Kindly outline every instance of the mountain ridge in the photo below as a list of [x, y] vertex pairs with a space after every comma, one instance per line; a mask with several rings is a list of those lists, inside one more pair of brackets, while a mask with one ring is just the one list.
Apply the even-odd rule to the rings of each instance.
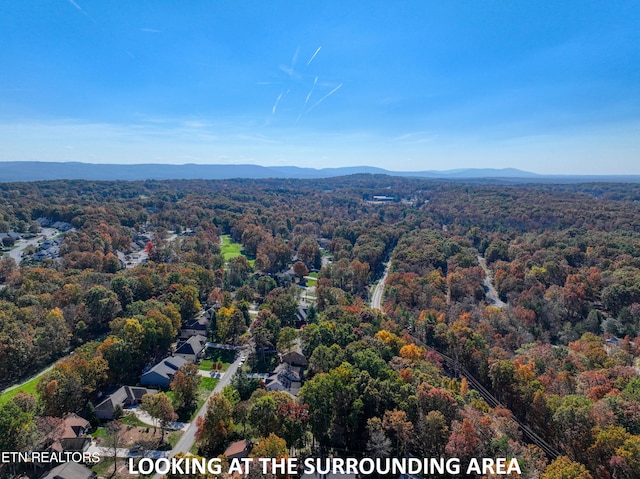
[[10, 161], [0, 163], [0, 182], [40, 181], [72, 179], [125, 181], [183, 179], [226, 179], [239, 178], [260, 179], [273, 178], [296, 179], [316, 179], [359, 174], [380, 174], [394, 176], [460, 180], [469, 179], [491, 179], [511, 181], [624, 181], [640, 182], [640, 175], [544, 175], [512, 168], [471, 168], [444, 170], [404, 171], [393, 171], [371, 166], [350, 166], [318, 169], [306, 167], [290, 166], [263, 166], [251, 164], [134, 164], [98, 164], [74, 162]]

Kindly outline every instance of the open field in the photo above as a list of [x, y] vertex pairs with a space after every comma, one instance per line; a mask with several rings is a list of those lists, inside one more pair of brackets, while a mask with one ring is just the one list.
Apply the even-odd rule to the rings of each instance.
[[[221, 253], [223, 254], [225, 262], [233, 258], [243, 255], [242, 250], [242, 245], [233, 241], [230, 235], [221, 235]], [[255, 260], [248, 259], [252, 267], [254, 266]]]

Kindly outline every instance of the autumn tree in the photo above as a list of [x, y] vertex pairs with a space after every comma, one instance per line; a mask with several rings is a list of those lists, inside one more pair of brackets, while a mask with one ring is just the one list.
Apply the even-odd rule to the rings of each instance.
[[556, 459], [548, 466], [543, 474], [542, 473], [541, 479], [592, 479], [592, 476], [584, 465], [573, 461], [565, 456], [561, 456]]
[[198, 442], [199, 451], [207, 457], [210, 457], [216, 453], [226, 441], [233, 428], [233, 409], [231, 404], [227, 398], [221, 393], [215, 393], [208, 399], [206, 412], [204, 416], [197, 419], [197, 423], [198, 429], [196, 434], [196, 438]]
[[160, 444], [162, 444], [164, 440], [164, 433], [169, 424], [177, 419], [177, 415], [174, 410], [171, 400], [165, 393], [161, 392], [154, 394], [148, 393], [143, 396], [141, 402], [141, 408], [151, 416], [159, 421], [162, 433]]
[[182, 409], [186, 410], [191, 408], [195, 403], [199, 386], [203, 376], [200, 376], [198, 366], [192, 362], [187, 362], [181, 366], [175, 374], [169, 386], [174, 393], [174, 400], [176, 405], [176, 409]]
[[301, 280], [310, 273], [306, 265], [301, 261], [296, 261], [298, 262], [294, 263], [292, 268], [295, 275]]
[[468, 418], [464, 418], [462, 422], [454, 421], [452, 428], [452, 432], [445, 448], [446, 453], [451, 457], [457, 457], [467, 459], [467, 460], [474, 456], [476, 450], [481, 443], [481, 441], [477, 430], [473, 423]]
[[265, 437], [260, 437], [251, 452], [251, 457], [258, 458], [284, 458], [288, 457], [287, 445], [284, 439], [280, 438], [276, 434], [272, 433]]

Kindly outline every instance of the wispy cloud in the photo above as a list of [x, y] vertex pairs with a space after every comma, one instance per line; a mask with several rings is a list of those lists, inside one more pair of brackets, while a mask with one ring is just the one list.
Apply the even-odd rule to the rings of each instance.
[[284, 94], [284, 91], [281, 91], [276, 100], [272, 108], [272, 114], [275, 114], [277, 110], [277, 108]]
[[307, 63], [307, 66], [312, 62], [320, 51], [322, 47], [320, 45], [310, 58]]
[[320, 104], [326, 99], [332, 95], [340, 89], [343, 85], [343, 83], [340, 83], [340, 84], [324, 96], [310, 107], [307, 111], [307, 113], [314, 109], [314, 108]]
[[318, 81], [318, 77], [316, 76], [313, 84], [305, 99], [305, 101], [297, 118], [296, 119], [296, 124], [297, 124], [301, 117], [311, 97], [316, 86]]
[[84, 13], [84, 10], [73, 0], [68, 0], [69, 3], [73, 6], [80, 11]]
[[291, 66], [292, 69], [295, 68], [299, 56], [300, 50], [300, 46], [298, 46], [293, 56]]
[[279, 65], [280, 70], [287, 74], [290, 78], [295, 79], [299, 79], [301, 78], [299, 74], [295, 72], [294, 68], [286, 66], [287, 65]]
[[161, 33], [161, 31], [159, 30], [154, 29], [150, 28], [142, 28], [138, 29], [142, 32], [149, 33]]
[[72, 6], [78, 10], [84, 15], [91, 21], [96, 24], [98, 23], [74, 0], [68, 0], [68, 1]]
[[409, 144], [411, 143], [415, 144], [424, 143], [428, 143], [433, 141], [437, 139], [437, 135], [429, 132], [423, 131], [425, 132], [410, 132], [393, 137], [392, 140]]

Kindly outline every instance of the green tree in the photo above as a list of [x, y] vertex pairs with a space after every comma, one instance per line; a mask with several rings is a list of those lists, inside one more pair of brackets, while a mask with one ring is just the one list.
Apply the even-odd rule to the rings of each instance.
[[253, 402], [249, 415], [250, 423], [260, 436], [265, 436], [275, 431], [277, 424], [277, 415], [278, 405], [272, 395], [266, 394]]
[[84, 302], [89, 313], [92, 318], [99, 323], [105, 324], [112, 320], [122, 309], [121, 305], [115, 292], [109, 290], [103, 286], [93, 286], [86, 294]]
[[180, 286], [176, 292], [172, 297], [171, 301], [178, 307], [183, 322], [188, 320], [195, 316], [201, 309], [201, 304], [198, 297], [198, 289], [194, 286], [189, 285], [185, 286]]
[[0, 451], [24, 451], [29, 447], [36, 433], [36, 426], [32, 413], [21, 409], [14, 401], [7, 401], [0, 409], [0, 431], [3, 431], [0, 435]]
[[293, 328], [289, 327], [285, 327], [280, 331], [277, 344], [277, 349], [282, 352], [288, 353], [292, 350], [298, 337], [297, 331]]

